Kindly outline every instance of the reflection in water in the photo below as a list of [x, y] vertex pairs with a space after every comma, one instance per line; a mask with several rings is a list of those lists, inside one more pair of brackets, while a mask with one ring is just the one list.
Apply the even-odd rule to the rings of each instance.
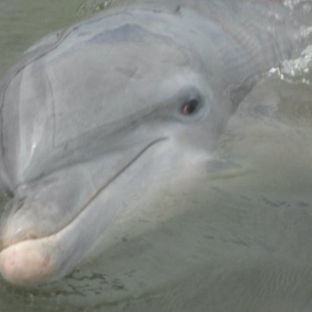
[[[261, 311], [265, 312], [308, 311], [312, 306], [312, 250], [311, 246], [312, 228], [312, 195], [311, 191], [312, 161], [312, 100], [311, 75], [307, 68], [312, 56], [311, 49], [294, 63], [286, 63], [285, 67], [273, 70], [262, 79], [242, 104], [221, 138], [216, 159], [208, 165], [200, 184], [179, 190], [179, 198], [160, 189], [160, 195], [147, 214], [142, 207], [141, 218], [133, 220], [131, 215], [123, 215], [103, 244], [106, 250], [105, 256], [90, 258], [86, 263], [62, 281], [28, 290], [16, 288], [2, 282], [0, 286], [0, 311], [109, 311], [146, 312], [203, 311], [202, 307], [210, 307], [211, 311]], [[0, 72], [32, 41], [48, 31], [38, 26], [43, 22], [40, 9], [49, 10], [47, 4], [53, 6], [53, 25], [48, 23], [47, 28], [53, 29], [72, 21], [76, 18], [73, 14], [81, 1], [67, 1], [66, 10], [62, 1], [31, 1], [32, 7], [22, 1], [7, 0], [0, 4], [0, 46], [6, 46], [1, 52]], [[304, 71], [296, 70], [303, 64]], [[40, 2], [46, 3], [41, 9]]]

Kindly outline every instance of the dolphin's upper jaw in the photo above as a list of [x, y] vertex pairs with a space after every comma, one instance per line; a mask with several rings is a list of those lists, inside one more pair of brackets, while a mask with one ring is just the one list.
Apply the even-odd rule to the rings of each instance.
[[[4, 249], [14, 244], [21, 242], [21, 241], [37, 239], [38, 237], [38, 232], [34, 226], [29, 227], [25, 227], [24, 222], [25, 216], [19, 214], [20, 208], [22, 208], [25, 203], [25, 198], [15, 197], [7, 203], [4, 208], [4, 212], [2, 216], [1, 233], [0, 231], [1, 243], [1, 249]], [[11, 225], [14, 224], [14, 226]]]
[[[86, 255], [93, 247], [110, 222], [111, 218], [115, 216], [117, 210], [114, 206], [116, 197], [116, 191], [112, 185], [118, 181], [122, 175], [130, 169], [146, 152], [151, 150], [167, 138], [161, 138], [154, 140], [148, 144], [133, 157], [108, 181], [107, 181], [97, 189], [96, 193], [89, 197], [86, 204], [79, 208], [79, 213], [75, 211], [72, 219], [61, 228], [51, 232], [42, 234], [40, 227], [40, 215], [31, 216], [31, 210], [28, 210], [31, 227], [27, 222], [27, 214], [23, 214], [21, 207], [25, 204], [25, 199], [13, 199], [7, 206], [7, 210], [14, 209], [16, 214], [7, 213], [2, 219], [1, 236], [0, 271], [4, 279], [13, 284], [25, 286], [50, 281], [56, 280], [70, 272]], [[89, 240], [86, 249], [79, 250], [79, 240]], [[103, 216], [103, 209], [108, 209], [107, 216], [107, 221]], [[43, 207], [44, 203], [34, 203]], [[89, 215], [92, 210], [92, 216]], [[90, 229], [94, 229], [94, 233]]]

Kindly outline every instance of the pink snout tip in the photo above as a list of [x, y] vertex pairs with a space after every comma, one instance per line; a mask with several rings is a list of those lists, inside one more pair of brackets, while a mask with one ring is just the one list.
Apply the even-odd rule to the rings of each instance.
[[55, 268], [52, 253], [55, 245], [51, 240], [51, 238], [44, 238], [40, 239], [23, 241], [12, 245], [2, 250], [0, 254], [0, 272], [4, 279], [9, 282], [16, 285], [25, 285], [43, 282], [49, 278]]

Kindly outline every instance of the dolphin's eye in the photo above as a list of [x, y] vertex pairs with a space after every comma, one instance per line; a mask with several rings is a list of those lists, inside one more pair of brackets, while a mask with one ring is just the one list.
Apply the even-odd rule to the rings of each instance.
[[182, 107], [182, 114], [187, 116], [189, 115], [193, 115], [198, 111], [200, 104], [198, 99], [196, 98], [195, 98], [186, 102]]

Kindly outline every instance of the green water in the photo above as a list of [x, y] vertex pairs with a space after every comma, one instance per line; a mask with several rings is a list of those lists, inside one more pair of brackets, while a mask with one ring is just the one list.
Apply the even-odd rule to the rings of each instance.
[[45, 0], [30, 1], [16, 0], [0, 0], [0, 75], [15, 59], [27, 48], [34, 42], [50, 32], [68, 26], [82, 17], [76, 13], [82, 0], [55, 0], [51, 1]]
[[[60, 282], [28, 290], [16, 288], [5, 283], [0, 282], [0, 311], [21, 312], [53, 311], [160, 312], [190, 311], [205, 312], [208, 305], [211, 312], [307, 312], [312, 310], [312, 250], [311, 246], [312, 226], [312, 87], [305, 81], [287, 82], [274, 75], [263, 79], [243, 103], [221, 138], [218, 150], [219, 160], [211, 164], [200, 184], [183, 192], [173, 201], [169, 194], [163, 198], [155, 201], [155, 213], [153, 217], [143, 215], [139, 221], [126, 217], [117, 224], [105, 256], [90, 261]], [[81, 0], [0, 0], [0, 75], [20, 56], [22, 52], [43, 35], [66, 26], [103, 7], [100, 2], [88, 2], [94, 6], [81, 6]], [[128, 237], [126, 243], [121, 239], [124, 235]], [[259, 303], [253, 306], [251, 301]]]

